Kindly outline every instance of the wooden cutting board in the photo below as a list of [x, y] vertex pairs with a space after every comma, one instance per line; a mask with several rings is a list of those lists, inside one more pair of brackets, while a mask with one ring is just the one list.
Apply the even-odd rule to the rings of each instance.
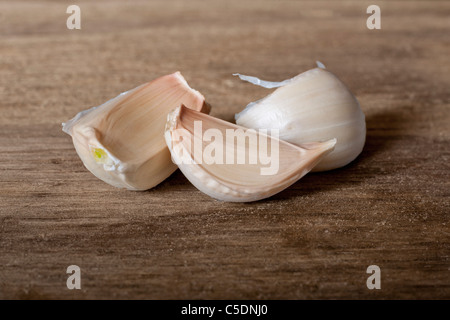
[[[95, 298], [174, 299], [233, 299], [450, 298], [449, 227], [450, 154], [449, 51], [450, 3], [442, 1], [376, 1], [381, 9], [381, 30], [368, 30], [366, 9], [373, 2], [355, 1], [182, 1], [76, 1], [81, 9], [81, 30], [67, 30], [67, 5], [60, 1], [0, 2], [0, 299], [91, 299]], [[98, 105], [124, 91], [165, 74], [180, 70], [192, 86], [203, 93], [213, 108], [212, 115], [229, 121], [249, 102], [266, 96], [270, 91], [240, 81], [230, 74], [238, 72], [278, 82], [314, 67], [317, 59], [346, 83], [359, 99], [367, 121], [367, 143], [358, 159], [346, 167], [326, 173], [310, 174], [288, 189], [267, 200], [246, 204], [218, 202], [199, 192], [179, 171], [151, 191], [137, 192], [116, 189], [99, 180], [86, 170], [74, 150], [70, 137], [61, 131], [61, 124], [85, 108]], [[66, 268], [74, 264], [81, 268], [81, 290], [68, 290]], [[379, 265], [381, 272], [381, 290], [369, 290], [366, 285], [369, 265]]]

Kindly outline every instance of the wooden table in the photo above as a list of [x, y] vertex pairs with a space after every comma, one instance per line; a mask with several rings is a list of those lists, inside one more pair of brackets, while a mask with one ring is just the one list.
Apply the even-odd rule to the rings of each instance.
[[[450, 154], [449, 50], [450, 2], [441, 1], [343, 1], [198, 1], [80, 1], [82, 30], [67, 30], [67, 4], [56, 1], [1, 1], [0, 7], [0, 299], [91, 299], [95, 298], [154, 299], [234, 299], [450, 298], [449, 228]], [[192, 86], [202, 92], [213, 107], [212, 115], [229, 120], [249, 102], [265, 96], [269, 91], [242, 82], [230, 75], [236, 71], [270, 80], [283, 80], [313, 67], [318, 59], [349, 86], [359, 99], [367, 119], [367, 141], [361, 157], [343, 169], [308, 175], [288, 189], [267, 200], [246, 204], [218, 202], [199, 192], [179, 171], [151, 191], [137, 192], [116, 189], [99, 180], [86, 170], [74, 150], [70, 137], [61, 131], [61, 123], [88, 107], [98, 105], [124, 91], [162, 75], [180, 70]], [[368, 30], [366, 9], [371, 3], [381, 6], [382, 30]], [[68, 290], [66, 269], [70, 264], [81, 267], [82, 290]], [[368, 265], [381, 267], [381, 290], [369, 290], [366, 286]]]

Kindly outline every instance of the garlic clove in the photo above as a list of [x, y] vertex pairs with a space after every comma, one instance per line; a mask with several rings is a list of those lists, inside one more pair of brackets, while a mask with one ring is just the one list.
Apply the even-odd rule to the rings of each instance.
[[325, 171], [345, 166], [356, 158], [361, 152], [365, 143], [366, 131], [365, 117], [357, 100], [341, 80], [329, 71], [325, 70], [323, 64], [317, 62], [319, 67], [305, 72], [290, 79], [280, 82], [274, 82], [264, 81], [257, 78], [237, 74], [241, 79], [266, 88], [277, 88], [274, 92], [262, 99], [251, 103], [241, 112], [236, 114], [235, 118], [238, 125], [253, 129], [274, 128], [279, 129], [279, 138], [294, 144], [299, 144], [309, 141], [325, 141], [336, 137], [337, 141], [334, 151], [325, 156], [322, 161], [311, 171]]
[[234, 202], [246, 202], [255, 201], [269, 197], [281, 191], [294, 183], [306, 174], [328, 153], [333, 150], [336, 140], [334, 139], [324, 142], [311, 142], [297, 146], [267, 135], [263, 132], [245, 128], [181, 106], [169, 114], [165, 134], [165, 138], [173, 160], [187, 178], [197, 189], [218, 200]]
[[63, 131], [71, 135], [76, 151], [87, 169], [100, 179], [113, 186], [133, 190], [144, 190], [154, 187], [165, 179], [177, 169], [172, 162], [163, 136], [167, 115], [172, 109], [182, 104], [199, 111], [209, 112], [209, 107], [204, 98], [198, 91], [191, 89], [181, 74], [177, 72], [159, 78], [121, 94], [101, 105], [81, 112], [71, 120], [63, 124]]

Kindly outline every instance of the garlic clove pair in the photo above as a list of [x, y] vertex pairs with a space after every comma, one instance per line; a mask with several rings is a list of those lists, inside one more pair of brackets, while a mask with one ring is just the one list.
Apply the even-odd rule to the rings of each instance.
[[183, 104], [190, 108], [203, 112], [209, 112], [209, 106], [202, 95], [197, 91], [189, 87], [180, 72], [172, 74], [161, 77], [122, 94], [99, 106], [81, 112], [71, 120], [63, 124], [63, 131], [71, 135], [76, 151], [87, 169], [100, 179], [113, 186], [133, 190], [145, 190], [155, 186], [164, 180], [177, 169], [172, 162], [164, 140], [164, 129], [168, 113], [176, 107]]
[[215, 199], [233, 202], [247, 202], [254, 201], [269, 197], [281, 191], [294, 183], [307, 173], [327, 154], [333, 150], [336, 140], [332, 139], [325, 142], [314, 142], [301, 144], [297, 146], [268, 135], [264, 132], [248, 129], [181, 106], [169, 114], [165, 134], [166, 143], [172, 155], [172, 159], [191, 183], [201, 191]]
[[257, 78], [237, 74], [241, 79], [266, 88], [277, 88], [274, 92], [262, 99], [251, 103], [241, 112], [235, 115], [236, 124], [244, 127], [256, 129], [272, 128], [279, 129], [280, 139], [295, 144], [299, 144], [309, 141], [324, 141], [334, 138], [338, 139], [334, 151], [328, 154], [312, 171], [325, 171], [345, 166], [356, 158], [361, 152], [365, 143], [366, 131], [365, 117], [357, 100], [341, 80], [329, 71], [325, 70], [323, 65], [318, 61], [319, 67], [305, 72], [290, 79], [280, 82], [274, 82], [264, 81]]

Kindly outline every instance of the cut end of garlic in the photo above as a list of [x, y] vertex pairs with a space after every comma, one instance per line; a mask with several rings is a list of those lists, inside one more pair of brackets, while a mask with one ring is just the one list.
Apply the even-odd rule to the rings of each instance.
[[191, 183], [201, 191], [218, 200], [234, 202], [246, 202], [255, 201], [269, 197], [281, 191], [297, 181], [307, 173], [322, 159], [324, 155], [333, 150], [336, 140], [332, 139], [325, 142], [311, 142], [298, 146], [282, 141], [275, 137], [273, 132], [269, 136], [266, 131], [258, 131], [241, 127], [233, 124], [181, 106], [173, 111], [168, 117], [165, 134], [166, 143], [171, 153], [173, 160]]
[[177, 168], [170, 160], [170, 154], [165, 144], [163, 134], [167, 115], [172, 109], [181, 104], [201, 112], [209, 112], [210, 107], [199, 92], [189, 87], [181, 73], [177, 72], [172, 74], [164, 76], [119, 95], [100, 106], [83, 111], [67, 122], [63, 124], [63, 131], [71, 135], [77, 152], [87, 169], [100, 179], [116, 187], [134, 190], [146, 190], [158, 184], [170, 175]]
[[110, 159], [109, 158], [107, 154], [104, 150], [100, 148], [96, 148], [92, 147], [91, 150], [92, 154], [94, 158], [97, 163], [101, 163], [103, 164], [108, 163]]

